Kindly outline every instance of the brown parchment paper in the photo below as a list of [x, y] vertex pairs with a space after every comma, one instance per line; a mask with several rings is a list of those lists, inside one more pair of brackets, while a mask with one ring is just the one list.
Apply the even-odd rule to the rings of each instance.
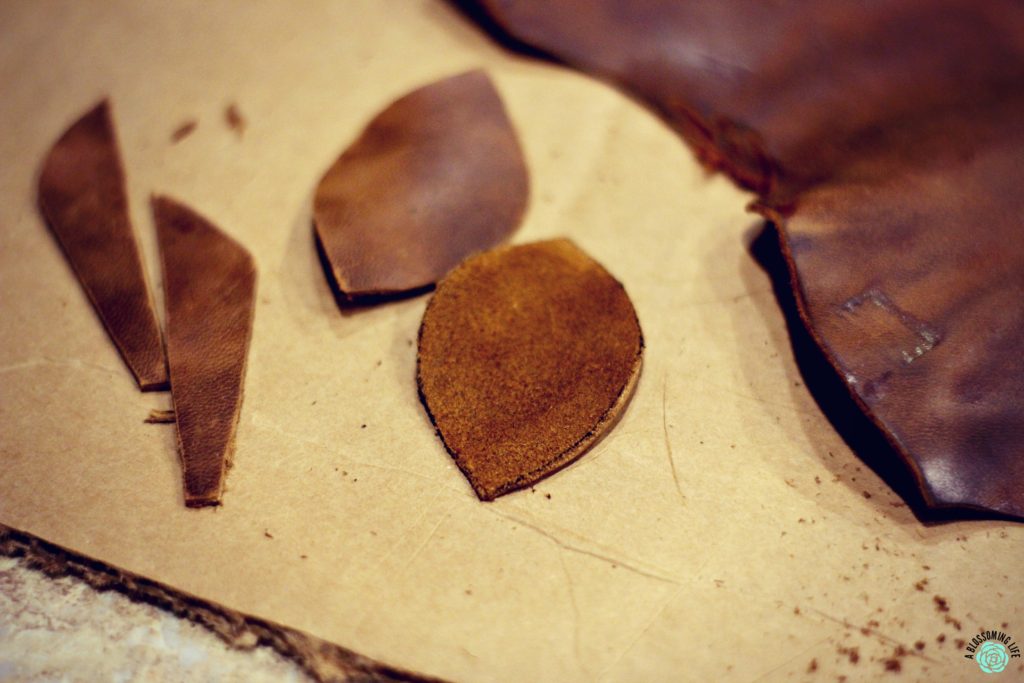
[[[956, 643], [983, 627], [1024, 636], [1024, 591], [1019, 583], [1024, 527], [995, 520], [926, 526], [843, 443], [802, 383], [770, 281], [747, 251], [759, 223], [742, 209], [749, 198], [721, 177], [706, 177], [684, 144], [651, 114], [604, 84], [502, 51], [445, 3], [413, 0], [308, 2], [30, 2], [0, 4], [0, 434], [0, 522], [220, 604], [314, 634], [395, 666], [464, 681], [683, 680], [739, 681], [886, 675], [887, 661], [899, 661], [902, 679], [970, 680], [984, 676]], [[645, 367], [635, 398], [618, 427], [580, 462], [530, 490], [480, 504], [445, 452], [416, 398], [414, 341], [425, 297], [341, 314], [322, 274], [313, 245], [310, 200], [319, 175], [383, 105], [419, 85], [477, 66], [490, 71], [518, 130], [531, 173], [532, 202], [515, 242], [567, 235], [623, 282], [634, 301], [647, 341]], [[103, 95], [111, 95], [137, 231], [153, 281], [160, 281], [148, 193], [169, 193], [193, 206], [250, 249], [260, 270], [257, 308], [234, 464], [220, 510], [185, 509], [172, 426], [143, 424], [150, 409], [170, 407], [169, 395], [139, 393], [35, 208], [35, 178], [44, 153], [64, 128]], [[242, 137], [225, 127], [223, 109], [233, 101], [248, 123]], [[172, 146], [170, 136], [183, 121], [199, 120], [195, 133]]]

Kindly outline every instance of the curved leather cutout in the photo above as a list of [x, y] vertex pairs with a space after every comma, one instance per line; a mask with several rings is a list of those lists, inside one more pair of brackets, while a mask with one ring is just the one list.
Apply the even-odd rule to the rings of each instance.
[[314, 201], [315, 232], [337, 290], [348, 301], [409, 293], [430, 287], [469, 254], [496, 246], [517, 228], [528, 199], [528, 175], [515, 134], [496, 89], [483, 71], [473, 71], [431, 84], [407, 94], [380, 113], [325, 174], [317, 189]]

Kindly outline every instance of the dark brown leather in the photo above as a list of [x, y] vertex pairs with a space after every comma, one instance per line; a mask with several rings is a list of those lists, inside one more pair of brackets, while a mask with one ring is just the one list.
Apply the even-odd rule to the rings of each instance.
[[38, 203], [42, 213], [111, 338], [142, 390], [167, 389], [168, 377], [160, 331], [129, 217], [124, 174], [108, 103], [103, 101], [75, 122], [56, 142], [45, 159], [38, 183]]
[[868, 3], [679, 2], [672, 0], [478, 0], [491, 19], [515, 38], [618, 84], [647, 101], [694, 145], [704, 162], [763, 194], [758, 208], [779, 225], [804, 321], [857, 400], [911, 466], [929, 505], [979, 508], [1024, 517], [1024, 249], [1021, 237], [1024, 175], [1024, 6], [1010, 1], [896, 0]]
[[915, 129], [937, 112], [1000, 98], [1002, 93], [1019, 89], [1024, 73], [1020, 57], [1024, 18], [1020, 3], [1010, 0], [884, 0], [868, 3], [738, 0], [707, 2], [689, 0], [462, 0], [463, 4], [480, 7], [513, 36], [576, 67], [615, 82], [650, 104], [694, 145], [705, 162], [728, 173], [745, 186], [766, 193], [780, 183], [801, 187], [820, 181], [869, 148], [879, 146], [892, 129]]
[[927, 500], [934, 504], [976, 507], [1024, 517], [1024, 299], [1024, 193], [1024, 136], [1018, 125], [1024, 118], [1024, 106], [1014, 103], [1003, 121], [993, 109], [982, 120], [958, 119], [949, 139], [964, 138], [960, 127], [969, 123], [978, 137], [991, 137], [962, 156], [941, 153], [910, 168], [888, 156], [848, 167], [841, 176], [800, 194], [794, 215], [782, 219], [768, 207], [765, 212], [786, 226], [785, 249], [792, 271], [798, 278], [804, 319], [865, 410], [906, 454]]
[[377, 116], [325, 174], [317, 189], [314, 202], [315, 232], [337, 289], [347, 300], [394, 295], [430, 287], [469, 254], [498, 245], [518, 226], [528, 199], [528, 178], [519, 145], [498, 93], [484, 72], [473, 71], [434, 83], [401, 97]]
[[445, 445], [482, 501], [531, 485], [576, 460], [609, 430], [625, 409], [640, 374], [643, 340], [634, 308], [621, 284], [569, 240], [555, 240], [492, 250], [468, 259], [441, 281], [427, 307], [419, 334], [417, 374], [421, 399]]
[[225, 476], [233, 448], [233, 439], [242, 399], [243, 382], [254, 311], [256, 271], [248, 251], [190, 208], [165, 197], [153, 197], [151, 201], [162, 259], [165, 297], [167, 344], [174, 407], [183, 472], [186, 505], [193, 507], [219, 504]]

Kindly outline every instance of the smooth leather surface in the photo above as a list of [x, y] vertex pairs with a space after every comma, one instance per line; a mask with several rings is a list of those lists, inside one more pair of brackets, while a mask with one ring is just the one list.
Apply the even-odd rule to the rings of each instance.
[[930, 505], [971, 507], [1024, 517], [1024, 305], [1024, 242], [1020, 238], [1024, 208], [1024, 138], [1019, 131], [1024, 115], [1024, 10], [1020, 3], [894, 0], [876, 3], [601, 1], [481, 0], [462, 4], [484, 10], [502, 31], [571, 65], [617, 83], [652, 106], [693, 145], [704, 162], [763, 195], [756, 207], [780, 227], [804, 321], [861, 406], [906, 459]]
[[168, 355], [180, 453], [183, 469], [185, 503], [191, 507], [218, 505], [233, 447], [233, 439], [241, 404], [246, 361], [252, 327], [255, 298], [256, 269], [249, 252], [207, 220], [180, 203], [166, 197], [153, 197], [151, 201], [158, 237], [164, 276]]
[[38, 183], [39, 207], [111, 338], [142, 390], [167, 389], [168, 378], [162, 339], [129, 216], [124, 174], [108, 102], [104, 100], [75, 122], [54, 145], [45, 159]]
[[525, 164], [514, 131], [496, 89], [483, 71], [473, 71], [436, 82], [405, 95], [376, 116], [358, 139], [338, 159], [319, 182], [314, 201], [315, 233], [329, 266], [336, 290], [349, 300], [394, 295], [430, 287], [469, 254], [496, 246], [517, 228], [526, 207], [529, 187]]
[[569, 240], [560, 239], [492, 250], [466, 260], [441, 282], [426, 309], [419, 335], [417, 374], [421, 398], [445, 445], [482, 501], [527, 487], [576, 460], [610, 428], [627, 405], [640, 372], [644, 341], [634, 308], [622, 285]]

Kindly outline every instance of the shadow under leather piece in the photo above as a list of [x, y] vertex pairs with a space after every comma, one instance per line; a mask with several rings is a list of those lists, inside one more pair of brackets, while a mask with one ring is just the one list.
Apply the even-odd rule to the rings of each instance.
[[433, 290], [436, 285], [432, 283], [422, 287], [398, 292], [392, 292], [377, 294], [364, 294], [354, 299], [341, 290], [332, 272], [332, 266], [320, 240], [311, 225], [311, 234], [322, 271], [323, 276], [330, 288], [341, 315], [348, 316], [377, 307], [383, 304], [402, 301], [420, 296]]
[[[416, 335], [431, 286], [399, 296], [389, 295], [376, 302], [352, 303], [336, 287], [327, 262], [317, 240], [312, 220], [312, 195], [303, 202], [290, 226], [287, 243], [277, 268], [279, 272], [279, 294], [285, 303], [285, 314], [275, 321], [317, 341], [325, 355], [361, 353], [366, 370], [379, 368], [383, 359], [390, 357], [398, 362], [386, 363], [385, 370], [403, 389], [392, 394], [407, 401], [411, 410], [420, 417], [428, 432], [434, 431], [417, 398], [415, 381]], [[392, 338], [379, 350], [356, 352], [352, 341], [370, 329], [383, 325], [393, 328]], [[359, 403], [344, 395], [362, 380], [345, 376], [332, 384], [332, 390], [338, 392], [334, 399], [343, 409], [352, 409]], [[287, 342], [276, 347], [274, 352], [290, 353]], [[269, 339], [277, 340], [280, 335], [268, 334], [261, 337], [265, 342]]]
[[769, 221], [756, 228], [748, 247], [749, 255], [770, 278], [775, 299], [784, 316], [794, 358], [806, 387], [831, 426], [862, 462], [887, 483], [923, 524], [934, 524], [975, 519], [989, 519], [1017, 521], [1014, 517], [990, 511], [967, 508], [930, 507], [925, 500], [914, 476], [903, 457], [882, 431], [857, 404], [847, 385], [834, 369], [801, 318], [792, 283], [790, 270], [782, 251], [778, 228]]

